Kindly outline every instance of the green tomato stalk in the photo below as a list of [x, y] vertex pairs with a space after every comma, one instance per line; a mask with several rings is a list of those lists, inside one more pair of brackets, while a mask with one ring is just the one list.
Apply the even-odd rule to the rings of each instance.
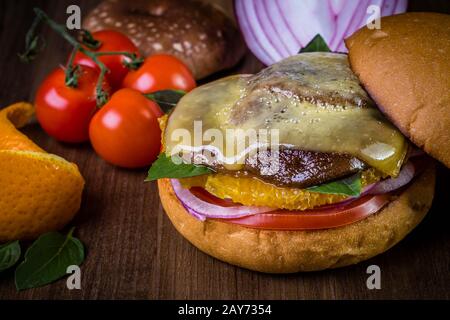
[[123, 61], [124, 65], [130, 69], [137, 69], [143, 63], [143, 59], [130, 52], [121, 51], [113, 52], [96, 52], [88, 50], [84, 46], [93, 50], [97, 49], [101, 46], [101, 42], [97, 40], [86, 30], [82, 30], [82, 42], [78, 41], [68, 33], [64, 25], [59, 24], [47, 16], [45, 12], [38, 8], [33, 8], [36, 16], [26, 36], [25, 42], [26, 46], [25, 52], [19, 55], [22, 61], [27, 62], [33, 60], [42, 49], [45, 43], [39, 44], [40, 40], [37, 30], [42, 22], [46, 24], [57, 33], [60, 35], [73, 46], [73, 50], [70, 56], [65, 73], [65, 85], [74, 88], [78, 87], [78, 76], [79, 66], [73, 66], [74, 59], [77, 52], [81, 52], [93, 60], [100, 70], [100, 74], [96, 86], [96, 98], [97, 106], [100, 107], [106, 103], [109, 97], [107, 92], [103, 88], [104, 77], [109, 70], [97, 57], [108, 55], [122, 55], [128, 57], [131, 61]]

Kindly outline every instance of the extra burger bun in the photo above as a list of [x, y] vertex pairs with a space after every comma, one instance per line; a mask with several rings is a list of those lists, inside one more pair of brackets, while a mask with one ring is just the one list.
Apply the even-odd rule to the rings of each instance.
[[171, 54], [182, 60], [193, 73], [196, 79], [200, 79], [218, 71], [232, 67], [242, 58], [245, 52], [245, 46], [240, 33], [230, 15], [228, 6], [223, 5], [225, 1], [215, 1], [211, 4], [202, 1], [190, 0], [108, 0], [100, 3], [86, 18], [83, 23], [83, 28], [93, 32], [98, 30], [109, 29], [117, 30], [129, 36], [144, 56], [161, 53]]
[[399, 197], [395, 199], [379, 212], [360, 221], [346, 226], [332, 229], [309, 231], [278, 231], [253, 229], [215, 220], [199, 221], [188, 213], [175, 195], [169, 179], [158, 180], [159, 192], [162, 204], [168, 216], [177, 230], [190, 242], [204, 252], [231, 264], [257, 271], [271, 273], [290, 273], [302, 271], [312, 271], [340, 267], [357, 263], [370, 258], [383, 252], [390, 248], [406, 236], [425, 216], [431, 205], [434, 192], [435, 176], [435, 169], [432, 163]]
[[378, 106], [397, 127], [416, 144], [450, 168], [450, 15], [431, 13], [408, 13], [381, 18], [381, 30], [371, 30], [365, 26], [346, 40], [351, 67]]

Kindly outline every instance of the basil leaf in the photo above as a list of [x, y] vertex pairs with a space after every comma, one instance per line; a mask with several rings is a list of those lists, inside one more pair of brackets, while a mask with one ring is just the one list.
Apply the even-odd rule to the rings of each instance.
[[16, 263], [19, 259], [21, 254], [21, 250], [20, 246], [19, 241], [15, 241], [0, 245], [0, 272], [10, 268], [11, 267], [16, 264]]
[[320, 34], [317, 34], [306, 46], [299, 51], [299, 53], [312, 52], [331, 52], [331, 51], [327, 44]]
[[71, 265], [81, 265], [84, 259], [84, 248], [82, 243], [77, 239], [72, 236], [73, 229], [65, 236], [57, 232], [53, 232], [47, 233], [39, 237], [30, 247], [25, 254], [25, 259], [17, 268], [15, 274], [15, 282], [17, 290], [22, 290], [42, 286], [50, 283], [61, 278], [66, 275], [67, 268]]
[[362, 187], [360, 174], [357, 174], [341, 180], [335, 181], [317, 186], [307, 188], [307, 190], [318, 193], [333, 194], [353, 196], [359, 196], [361, 192]]
[[164, 112], [164, 113], [168, 113], [175, 107], [178, 102], [186, 93], [185, 91], [179, 90], [160, 90], [162, 91], [157, 91], [152, 93], [146, 94], [144, 95], [148, 98], [152, 100], [158, 104]]
[[212, 170], [205, 166], [196, 165], [192, 164], [188, 164], [182, 163], [181, 158], [175, 159], [177, 163], [174, 163], [173, 159], [169, 157], [164, 153], [161, 153], [148, 171], [148, 175], [145, 181], [151, 181], [163, 178], [182, 178], [208, 174], [213, 172]]

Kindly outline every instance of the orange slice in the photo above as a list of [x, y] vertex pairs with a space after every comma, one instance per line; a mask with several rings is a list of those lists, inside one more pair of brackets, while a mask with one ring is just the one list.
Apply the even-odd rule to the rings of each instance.
[[[326, 194], [311, 192], [305, 189], [283, 187], [279, 187], [262, 181], [256, 178], [250, 177], [237, 177], [225, 174], [212, 174], [210, 175], [179, 179], [185, 188], [196, 186], [202, 187], [212, 194], [223, 199], [230, 199], [235, 202], [250, 206], [266, 206], [283, 209], [294, 210], [304, 210], [309, 209], [323, 205], [336, 203], [348, 198], [343, 195]], [[362, 177], [362, 185], [364, 186], [375, 182], [381, 179], [381, 174], [376, 173], [372, 168], [363, 172]]]

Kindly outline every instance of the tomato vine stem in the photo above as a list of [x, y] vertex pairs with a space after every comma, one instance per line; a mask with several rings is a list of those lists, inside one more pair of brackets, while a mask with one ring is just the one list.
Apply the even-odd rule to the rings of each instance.
[[87, 47], [93, 50], [99, 49], [102, 44], [103, 43], [96, 39], [92, 36], [92, 35], [88, 30], [82, 29], [81, 32], [81, 42]]
[[[110, 72], [103, 62], [97, 58], [101, 56], [112, 55], [123, 55], [131, 60], [122, 62], [127, 68], [136, 69], [143, 63], [143, 59], [139, 57], [134, 53], [122, 51], [114, 52], [95, 52], [87, 49], [71, 35], [67, 31], [64, 25], [58, 24], [48, 16], [45, 12], [38, 8], [34, 8], [36, 17], [26, 37], [26, 50], [24, 54], [19, 55], [22, 60], [27, 62], [35, 58], [38, 51], [38, 46], [39, 38], [36, 31], [40, 23], [43, 22], [61, 36], [74, 47], [66, 68], [66, 77], [65, 82], [67, 86], [75, 88], [78, 84], [78, 66], [74, 67], [73, 64], [76, 53], [80, 52], [91, 58], [94, 63], [99, 67], [100, 71], [96, 86], [96, 98], [97, 106], [100, 107], [106, 103], [109, 97], [108, 93], [103, 89], [103, 85], [106, 73]], [[101, 46], [100, 42], [93, 38], [91, 34], [87, 31], [83, 31], [82, 36], [89, 40], [89, 45], [83, 42], [88, 48], [96, 49]]]
[[73, 62], [78, 49], [76, 46], [72, 51], [68, 62], [66, 66], [65, 75], [65, 84], [70, 87], [75, 88], [78, 86], [78, 77], [79, 67], [77, 66], [73, 67]]
[[[38, 8], [34, 8], [34, 11], [37, 17], [38, 17], [57, 33], [60, 35], [73, 46], [75, 50], [80, 51], [93, 60], [100, 69], [100, 73], [99, 77], [97, 81], [96, 90], [96, 101], [98, 108], [104, 105], [108, 99], [108, 93], [103, 89], [103, 85], [105, 74], [109, 71], [105, 65], [98, 59], [96, 53], [91, 51], [87, 50], [81, 46], [79, 42], [67, 32], [65, 26], [57, 23], [47, 16], [45, 12]], [[73, 66], [69, 64], [68, 68], [73, 68]]]

